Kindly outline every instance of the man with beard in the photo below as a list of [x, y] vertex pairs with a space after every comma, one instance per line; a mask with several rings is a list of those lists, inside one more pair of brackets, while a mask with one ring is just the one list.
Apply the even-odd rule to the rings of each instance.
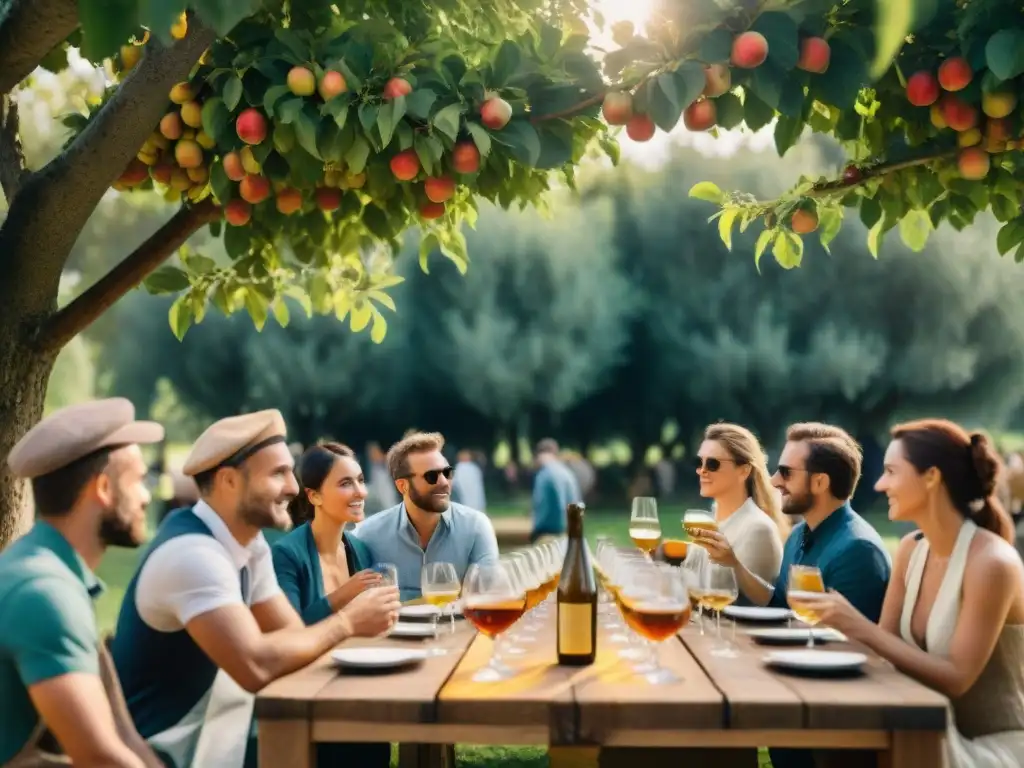
[[307, 628], [280, 590], [262, 528], [286, 529], [291, 523], [286, 506], [298, 491], [283, 418], [275, 409], [220, 420], [198, 438], [182, 471], [195, 479], [202, 498], [191, 508], [177, 510], [165, 519], [125, 593], [112, 652], [137, 729], [170, 767], [211, 766], [230, 768], [256, 765], [257, 756], [252, 714], [255, 693], [274, 680], [307, 665], [350, 636], [378, 636], [395, 622], [399, 605], [396, 588], [365, 590], [340, 611]]
[[838, 427], [814, 422], [791, 425], [772, 483], [782, 493], [783, 513], [802, 520], [794, 526], [785, 544], [780, 575], [774, 585], [769, 585], [750, 572], [737, 559], [723, 534], [703, 531], [700, 538], [714, 562], [734, 567], [740, 590], [757, 605], [787, 606], [786, 593], [790, 568], [794, 565], [816, 566], [821, 570], [825, 588], [839, 591], [862, 613], [877, 623], [891, 572], [891, 559], [878, 532], [850, 507], [850, 501], [861, 472], [861, 448], [850, 435]]
[[396, 565], [402, 601], [421, 597], [421, 571], [424, 564], [431, 562], [453, 563], [461, 582], [470, 565], [483, 562], [497, 562], [498, 548], [495, 532], [489, 518], [480, 511], [450, 501], [453, 469], [442, 453], [444, 438], [438, 433], [412, 433], [392, 446], [387, 454], [388, 469], [403, 500], [400, 504], [379, 512], [358, 525], [352, 534], [366, 545], [375, 561]]
[[151, 498], [145, 484], [147, 468], [138, 445], [162, 441], [164, 428], [153, 422], [135, 422], [135, 409], [128, 400], [117, 398], [79, 404], [59, 410], [35, 426], [14, 447], [7, 459], [14, 476], [31, 480], [37, 516], [33, 529], [0, 554], [0, 695], [4, 715], [0, 720], [0, 765], [40, 765], [61, 751], [77, 766], [134, 767], [162, 765], [131, 725], [106, 650], [99, 645], [92, 601], [103, 589], [94, 572], [108, 546], [139, 547], [146, 535], [145, 509]]
[[[801, 520], [793, 528], [785, 544], [780, 574], [774, 585], [767, 584], [740, 563], [724, 535], [711, 531], [701, 532], [700, 539], [713, 561], [733, 568], [741, 591], [756, 604], [787, 608], [786, 594], [790, 568], [794, 565], [814, 566], [820, 569], [825, 589], [840, 592], [863, 614], [878, 622], [891, 572], [891, 559], [880, 536], [872, 526], [852, 509], [849, 502], [860, 476], [862, 455], [860, 446], [848, 433], [837, 427], [816, 422], [791, 425], [772, 483], [782, 494], [782, 512]], [[770, 755], [774, 768], [815, 768], [816, 750], [772, 748]], [[857, 752], [844, 755], [847, 765], [874, 766], [876, 753]], [[817, 758], [827, 763], [831, 756], [817, 750]]]

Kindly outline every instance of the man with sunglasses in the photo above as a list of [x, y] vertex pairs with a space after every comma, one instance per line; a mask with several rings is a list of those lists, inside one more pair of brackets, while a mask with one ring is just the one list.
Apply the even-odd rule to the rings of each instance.
[[471, 564], [498, 561], [498, 547], [495, 533], [489, 518], [481, 512], [451, 501], [453, 469], [443, 455], [444, 437], [438, 433], [416, 433], [408, 435], [389, 449], [387, 456], [388, 469], [403, 500], [400, 504], [377, 513], [359, 524], [352, 534], [366, 545], [375, 561], [394, 564], [397, 569], [401, 599], [405, 601], [421, 597], [421, 571], [424, 564], [432, 562], [447, 562], [453, 564], [461, 581]]

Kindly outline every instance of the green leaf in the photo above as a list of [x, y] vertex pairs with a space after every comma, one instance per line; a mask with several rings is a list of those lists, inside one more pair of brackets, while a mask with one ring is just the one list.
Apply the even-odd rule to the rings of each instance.
[[436, 137], [424, 133], [420, 133], [415, 136], [414, 143], [414, 150], [424, 170], [428, 175], [433, 173], [435, 168], [441, 159], [443, 151], [443, 147], [440, 142]]
[[193, 6], [201, 19], [209, 26], [215, 30], [219, 36], [224, 37], [234, 30], [242, 20], [255, 14], [261, 4], [260, 0], [207, 0], [200, 3], [194, 3]]
[[176, 338], [180, 341], [183, 339], [192, 323], [193, 317], [191, 307], [191, 303], [187, 294], [182, 294], [173, 303], [170, 308], [168, 317], [170, 327]]
[[283, 328], [288, 326], [290, 319], [290, 313], [286, 303], [283, 298], [278, 297], [271, 305], [271, 309], [274, 316], [279, 325]]
[[420, 242], [419, 249], [419, 265], [423, 274], [429, 274], [428, 261], [429, 256], [439, 247], [439, 241], [435, 233], [427, 233]]
[[230, 132], [230, 113], [222, 99], [214, 97], [207, 100], [203, 105], [201, 113], [203, 131], [215, 140], [219, 142], [225, 139]]
[[269, 301], [265, 296], [253, 287], [250, 287], [245, 293], [245, 299], [244, 303], [245, 307], [252, 319], [255, 327], [258, 331], [262, 331], [268, 317]]
[[209, 274], [216, 270], [216, 262], [211, 258], [198, 254], [191, 254], [187, 260], [187, 265], [190, 272], [197, 274]]
[[851, 110], [862, 88], [868, 84], [869, 78], [866, 61], [863, 55], [849, 43], [837, 35], [829, 40], [831, 51], [829, 68], [824, 74], [814, 76], [812, 83], [812, 94], [824, 103], [845, 111]]
[[720, 238], [728, 250], [732, 251], [732, 232], [733, 226], [740, 212], [739, 208], [725, 208], [718, 220], [718, 230]]
[[372, 316], [372, 309], [368, 302], [360, 300], [353, 305], [350, 315], [350, 327], [352, 331], [356, 333], [360, 332], [366, 328], [370, 321]]
[[265, 92], [263, 98], [263, 105], [264, 109], [268, 115], [274, 114], [274, 108], [278, 101], [286, 95], [290, 93], [290, 89], [285, 85], [276, 85], [268, 88]]
[[675, 80], [671, 73], [663, 73], [656, 78], [647, 82], [646, 86], [648, 97], [647, 109], [648, 113], [658, 127], [664, 131], [670, 132], [680, 120], [682, 108], [680, 105]]
[[486, 159], [491, 150], [491, 137], [481, 124], [474, 122], [467, 122], [466, 128], [478, 150], [482, 160]]
[[396, 127], [405, 115], [407, 107], [405, 97], [400, 96], [383, 104], [380, 109], [377, 120], [377, 126], [381, 136], [382, 148], [386, 147], [391, 141]]
[[461, 104], [457, 103], [448, 106], [442, 109], [435, 115], [431, 121], [433, 127], [453, 141], [456, 139], [459, 131], [460, 120], [462, 108]]
[[188, 275], [181, 269], [171, 266], [163, 266], [152, 273], [144, 280], [144, 286], [149, 293], [156, 295], [180, 292], [190, 286]]
[[[764, 36], [768, 43], [768, 60], [784, 71], [794, 69], [799, 59], [799, 44], [797, 23], [789, 15], [783, 12], [769, 11], [759, 15], [751, 26], [751, 30], [759, 32]], [[758, 67], [755, 73], [762, 67]]]
[[210, 184], [214, 194], [219, 202], [223, 204], [227, 203], [232, 197], [234, 189], [233, 183], [226, 175], [222, 163], [218, 161], [210, 167]]
[[372, 289], [367, 292], [367, 298], [371, 299], [393, 311], [398, 311], [392, 298], [381, 290]]
[[997, 249], [1000, 255], [1004, 255], [1024, 241], [1024, 217], [1018, 217], [1007, 223], [1000, 229], [997, 235]]
[[725, 28], [718, 28], [710, 31], [701, 38], [699, 59], [707, 63], [726, 62], [730, 61], [734, 34]]
[[774, 140], [778, 155], [782, 156], [797, 143], [801, 136], [804, 128], [804, 121], [800, 118], [794, 118], [782, 116], [777, 120], [774, 132]]
[[535, 167], [540, 157], [541, 149], [541, 143], [536, 129], [529, 121], [522, 119], [516, 119], [511, 121], [499, 132], [493, 136], [494, 140], [509, 148], [510, 152], [516, 160], [530, 167]]
[[367, 160], [371, 149], [366, 139], [361, 136], [357, 136], [348, 150], [345, 154], [345, 161], [351, 173], [356, 174], [360, 173], [365, 169]]
[[821, 207], [818, 209], [819, 221], [819, 229], [818, 227], [819, 238], [823, 248], [828, 252], [830, 243], [834, 240], [840, 230], [842, 225], [843, 215], [842, 209], [827, 207]]
[[927, 243], [932, 227], [927, 211], [919, 209], [913, 209], [902, 218], [899, 223], [899, 230], [901, 239], [906, 246], [913, 251], [918, 252], [922, 251]]
[[790, 74], [773, 63], [769, 61], [753, 70], [750, 87], [757, 96], [774, 111], [779, 109], [783, 88]]
[[755, 265], [755, 269], [760, 273], [759, 263], [768, 245], [773, 241], [776, 231], [772, 229], [765, 229], [760, 234], [756, 242], [754, 254]]
[[490, 82], [486, 85], [497, 88], [505, 85], [519, 70], [522, 58], [520, 48], [515, 42], [506, 39], [501, 44], [496, 52], [492, 66]]
[[987, 66], [999, 79], [1004, 81], [1009, 80], [1024, 72], [1024, 30], [1016, 28], [998, 30], [988, 41], [985, 48], [985, 59]]
[[243, 86], [241, 78], [236, 74], [232, 74], [223, 87], [222, 95], [225, 105], [229, 111], [234, 111], [241, 99], [243, 91]]
[[371, 339], [375, 344], [379, 344], [383, 342], [387, 333], [387, 322], [383, 315], [374, 307], [370, 305], [373, 320], [370, 335]]
[[572, 161], [574, 145], [574, 133], [571, 125], [555, 122], [543, 126], [536, 131], [540, 141], [541, 151], [535, 163], [536, 168], [548, 170], [564, 166]]
[[[77, 16], [82, 28], [82, 40], [81, 49], [83, 56], [93, 62], [99, 62], [117, 52], [121, 44], [125, 43], [136, 30], [138, 23], [137, 9], [139, 4], [131, 0], [78, 0]], [[183, 3], [174, 3], [181, 6], [174, 18], [183, 10]], [[170, 23], [165, 34], [169, 38]], [[36, 12], [46, 13], [39, 8]], [[8, 13], [3, 18], [7, 20]]]
[[300, 63], [309, 60], [311, 53], [308, 46], [304, 43], [301, 38], [295, 30], [288, 28], [277, 28], [274, 32], [275, 37]]
[[428, 119], [430, 114], [430, 110], [434, 103], [437, 96], [434, 91], [427, 89], [417, 89], [405, 97], [406, 103], [406, 110], [410, 117], [415, 119], [424, 121]]
[[280, 122], [287, 124], [292, 123], [298, 115], [303, 111], [304, 101], [301, 97], [294, 97], [278, 103], [276, 113]]
[[775, 115], [774, 110], [754, 93], [749, 90], [745, 90], [744, 97], [744, 119], [747, 126], [751, 131], [756, 132], [771, 122]]
[[711, 182], [704, 181], [696, 184], [691, 188], [688, 194], [689, 197], [721, 205], [725, 199], [725, 194], [717, 185]]
[[744, 119], [744, 107], [738, 96], [733, 93], [727, 93], [714, 100], [716, 108], [717, 125], [725, 129], [733, 129], [740, 125]]
[[298, 144], [312, 156], [317, 159], [323, 159], [319, 151], [317, 144], [317, 133], [318, 125], [316, 119], [308, 111], [304, 111], [297, 114], [292, 124], [294, 127]]
[[876, 0], [875, 27], [875, 56], [870, 69], [871, 78], [880, 78], [885, 74], [902, 47], [907, 36], [912, 32], [916, 5], [922, 5], [909, 0]]
[[706, 85], [706, 77], [703, 66], [694, 61], [686, 61], [681, 63], [672, 76], [675, 81], [677, 100], [681, 110], [685, 109], [700, 97]]
[[776, 235], [772, 249], [773, 255], [779, 265], [785, 269], [791, 269], [801, 266], [804, 244], [800, 236], [788, 231], [782, 230]]
[[877, 260], [882, 239], [884, 238], [883, 219], [880, 218], [870, 229], [867, 240], [869, 251], [873, 257]]

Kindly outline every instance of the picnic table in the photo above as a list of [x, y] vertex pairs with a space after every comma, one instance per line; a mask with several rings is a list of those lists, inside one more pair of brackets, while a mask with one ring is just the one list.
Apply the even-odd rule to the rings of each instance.
[[[947, 699], [904, 675], [871, 653], [863, 675], [852, 679], [805, 678], [771, 670], [761, 661], [766, 651], [739, 630], [735, 636], [736, 658], [713, 655], [715, 636], [691, 624], [659, 648], [661, 663], [679, 676], [679, 682], [653, 686], [631, 669], [599, 621], [598, 657], [592, 666], [581, 668], [558, 667], [555, 661], [555, 610], [527, 653], [507, 659], [518, 674], [498, 683], [473, 683], [472, 674], [487, 663], [493, 643], [462, 620], [453, 634], [442, 621], [440, 636], [425, 647], [446, 647], [447, 655], [429, 657], [417, 667], [383, 675], [341, 674], [327, 657], [266, 687], [256, 699], [260, 765], [306, 768], [315, 764], [313, 745], [317, 742], [348, 741], [399, 742], [401, 766], [452, 766], [455, 743], [492, 745], [543, 744], [556, 748], [601, 747], [600, 766], [694, 765], [694, 750], [718, 749], [718, 757], [698, 764], [757, 766], [755, 748], [763, 746], [876, 751], [882, 767], [929, 768], [940, 765], [947, 719]], [[346, 645], [403, 645], [410, 641], [391, 638], [351, 639]], [[843, 642], [829, 644], [829, 649], [862, 650]], [[731, 622], [722, 619], [723, 637], [732, 636]]]

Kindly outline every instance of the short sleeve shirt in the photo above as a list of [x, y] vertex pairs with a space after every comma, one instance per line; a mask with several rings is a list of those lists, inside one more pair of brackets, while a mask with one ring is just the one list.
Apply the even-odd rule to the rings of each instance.
[[6, 763], [25, 745], [40, 720], [28, 694], [28, 687], [71, 673], [98, 674], [97, 633], [93, 600], [102, 590], [102, 585], [59, 531], [41, 520], [30, 531], [0, 554], [0, 699], [4, 716], [0, 718], [0, 764]]

